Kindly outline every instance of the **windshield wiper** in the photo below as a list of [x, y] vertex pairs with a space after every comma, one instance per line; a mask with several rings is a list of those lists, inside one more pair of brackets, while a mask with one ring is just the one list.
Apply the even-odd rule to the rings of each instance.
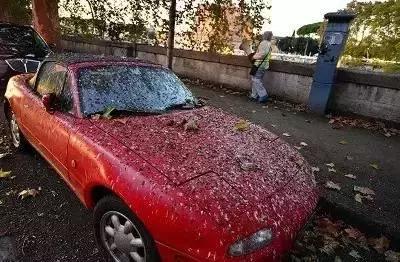
[[97, 118], [110, 119], [117, 116], [126, 115], [135, 115], [139, 116], [156, 115], [162, 114], [163, 112], [159, 110], [154, 110], [150, 111], [138, 109], [125, 109], [107, 108], [106, 110], [90, 114], [91, 117], [97, 116]]
[[176, 104], [166, 107], [165, 111], [166, 110], [181, 109], [188, 110], [201, 107], [205, 105], [204, 104], [203, 102], [196, 99], [194, 100], [190, 100], [183, 103]]

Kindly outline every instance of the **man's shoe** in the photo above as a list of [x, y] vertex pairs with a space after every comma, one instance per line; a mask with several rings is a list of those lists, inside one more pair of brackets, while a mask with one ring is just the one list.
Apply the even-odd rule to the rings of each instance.
[[250, 101], [257, 102], [258, 100], [259, 99], [254, 97], [250, 95], [248, 97]]
[[259, 98], [258, 97], [258, 102], [261, 103], [266, 103], [268, 100], [268, 96], [264, 96]]

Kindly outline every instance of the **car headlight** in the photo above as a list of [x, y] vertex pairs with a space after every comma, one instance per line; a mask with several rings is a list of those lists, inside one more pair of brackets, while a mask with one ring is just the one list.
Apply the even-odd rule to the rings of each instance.
[[262, 229], [249, 237], [245, 239], [240, 240], [231, 245], [229, 249], [229, 254], [232, 256], [239, 256], [243, 255], [248, 254], [256, 250], [264, 247], [270, 243], [273, 237], [272, 232], [270, 229]]

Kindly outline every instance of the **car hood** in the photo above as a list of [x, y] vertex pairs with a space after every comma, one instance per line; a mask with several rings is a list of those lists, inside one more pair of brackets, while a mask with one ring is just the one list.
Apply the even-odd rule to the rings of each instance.
[[203, 107], [203, 108], [187, 111], [181, 110], [162, 115], [144, 116], [134, 116], [109, 120], [103, 119], [90, 121], [95, 125], [111, 136], [118, 140], [156, 168], [176, 185], [181, 186], [189, 181], [211, 173], [217, 174], [240, 192], [244, 192], [249, 186], [260, 195], [271, 194], [289, 182], [298, 172], [304, 161], [302, 157], [274, 134], [256, 125], [247, 122], [213, 107]]

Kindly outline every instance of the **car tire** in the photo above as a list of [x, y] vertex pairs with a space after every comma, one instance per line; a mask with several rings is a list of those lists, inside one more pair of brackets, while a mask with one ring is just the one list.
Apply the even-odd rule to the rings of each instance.
[[15, 149], [19, 151], [24, 151], [29, 147], [29, 143], [28, 142], [25, 138], [20, 129], [16, 120], [16, 115], [10, 109], [8, 112], [9, 116], [7, 117], [9, 120], [9, 124], [11, 139], [12, 144]]
[[99, 200], [94, 209], [94, 219], [95, 235], [97, 243], [102, 251], [115, 261], [121, 262], [130, 261], [137, 261], [156, 262], [160, 261], [157, 249], [154, 241], [150, 234], [143, 224], [138, 218], [119, 198], [112, 196], [107, 196]]

